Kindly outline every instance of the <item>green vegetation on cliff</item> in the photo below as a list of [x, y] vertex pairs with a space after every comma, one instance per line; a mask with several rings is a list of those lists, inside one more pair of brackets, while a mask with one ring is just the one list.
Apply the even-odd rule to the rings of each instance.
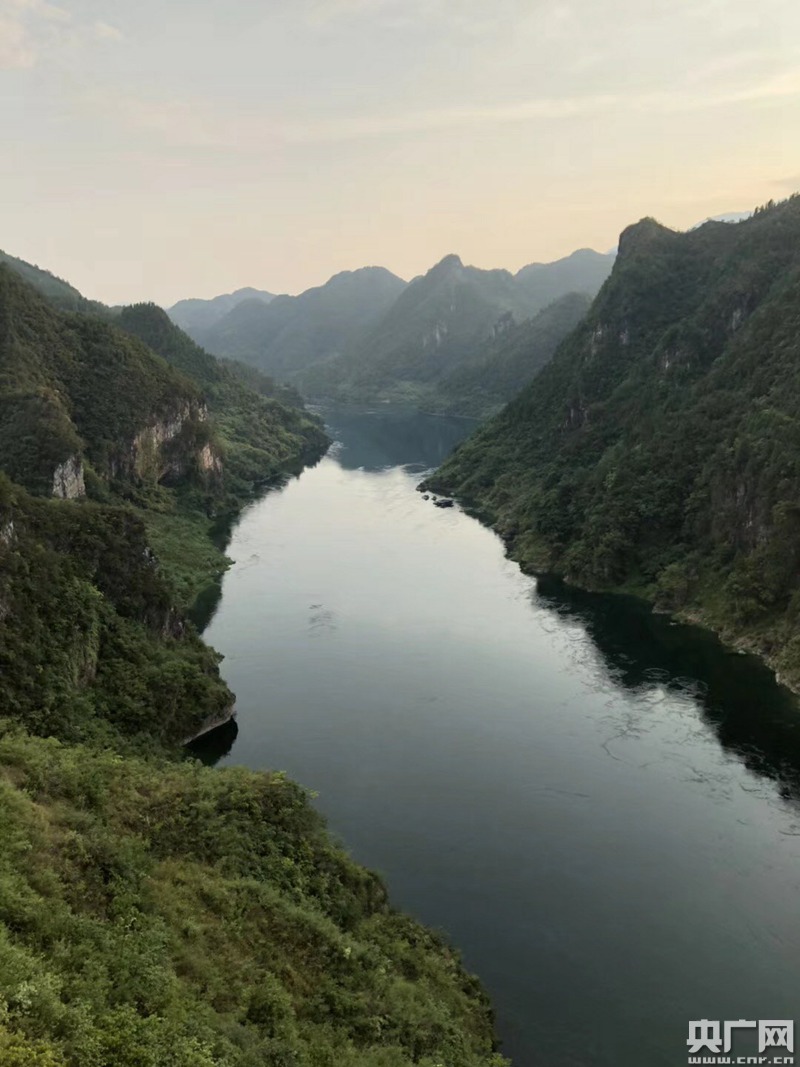
[[153, 304], [140, 304], [122, 309], [118, 322], [121, 328], [139, 338], [174, 367], [181, 371], [201, 387], [215, 428], [228, 491], [241, 493], [268, 481], [294, 460], [320, 454], [327, 443], [320, 421], [301, 408], [299, 395], [255, 371], [219, 361], [197, 345], [170, 320], [165, 312]]
[[[577, 320], [570, 312], [584, 297], [593, 297], [612, 268], [613, 257], [584, 249], [553, 263], [529, 265], [514, 275], [504, 270], [482, 270], [465, 265], [453, 254], [408, 284], [380, 267], [336, 274], [328, 283], [294, 297], [282, 296], [271, 299], [242, 299], [225, 314], [215, 313], [236, 295], [209, 302], [189, 301], [170, 310], [170, 316], [211, 352], [243, 361], [303, 389], [306, 394], [348, 402], [394, 401], [465, 414], [490, 414], [526, 384]], [[565, 298], [566, 306], [531, 331], [529, 339], [514, 329]], [[463, 368], [464, 379], [449, 380]]]
[[[575, 326], [590, 303], [586, 295], [557, 288], [571, 273], [551, 279], [548, 265], [541, 268], [544, 274], [525, 281], [503, 270], [483, 270], [464, 265], [457, 255], [449, 255], [425, 274], [410, 283], [372, 329], [334, 359], [314, 365], [298, 377], [297, 382], [308, 395], [332, 397], [343, 402], [368, 402], [379, 400], [413, 404], [429, 410], [481, 416], [494, 412], [517, 393], [551, 356], [558, 342]], [[553, 301], [541, 299], [537, 278], [545, 290], [554, 292]]]
[[491, 1016], [484, 996], [445, 943], [388, 907], [382, 883], [334, 846], [303, 790], [283, 777], [234, 769], [215, 771], [193, 763], [119, 756], [110, 750], [37, 739], [0, 724], [0, 1061], [7, 1067], [408, 1067], [489, 1067], [504, 1062], [492, 1054]]
[[580, 293], [568, 293], [530, 319], [517, 324], [509, 318], [497, 325], [493, 341], [475, 357], [460, 364], [435, 387], [429, 405], [438, 411], [482, 418], [497, 412], [531, 382], [552, 357], [559, 343], [583, 318], [591, 303], [589, 297]]
[[687, 233], [675, 233], [648, 219], [622, 233], [618, 262], [584, 322], [564, 341], [553, 360], [521, 396], [459, 448], [431, 481], [433, 486], [478, 506], [508, 541], [513, 555], [533, 568], [552, 570], [591, 588], [635, 590], [666, 609], [702, 618], [725, 634], [743, 639], [763, 652], [793, 685], [800, 685], [800, 277], [800, 197], [794, 197], [735, 225], [712, 222]]
[[210, 539], [213, 525], [252, 492], [254, 483], [319, 452], [325, 439], [319, 424], [263, 379], [251, 390], [235, 367], [221, 367], [149, 307], [123, 309], [113, 324], [82, 312], [60, 312], [11, 273], [0, 267], [0, 806], [0, 1062], [5, 1067], [264, 1067], [500, 1067], [487, 1000], [446, 943], [388, 906], [384, 886], [333, 843], [305, 791], [281, 775], [205, 768], [179, 748], [183, 739], [228, 713], [234, 698], [219, 673], [217, 654], [203, 643], [182, 612], [225, 561]]

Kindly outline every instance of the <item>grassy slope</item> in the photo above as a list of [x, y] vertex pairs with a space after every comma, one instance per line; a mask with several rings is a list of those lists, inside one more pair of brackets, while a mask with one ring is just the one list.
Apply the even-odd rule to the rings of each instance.
[[[230, 704], [232, 695], [218, 674], [217, 658], [176, 610], [220, 562], [207, 536], [216, 506], [235, 506], [252, 487], [242, 465], [232, 489], [188, 478], [169, 491], [148, 476], [113, 484], [95, 475], [92, 501], [56, 501], [32, 496], [0, 473], [0, 988], [0, 1062], [6, 1067], [402, 1067], [412, 1064], [487, 1067], [503, 1062], [493, 1052], [492, 1018], [484, 996], [448, 947], [414, 922], [389, 910], [382, 884], [333, 844], [303, 790], [278, 775], [208, 769], [185, 757], [174, 743]], [[257, 397], [236, 408], [237, 389], [226, 382], [217, 409], [223, 439], [252, 449], [253, 470], [266, 454], [268, 474], [320, 444], [320, 429], [301, 412], [281, 414]], [[116, 331], [98, 330], [92, 351], [63, 341], [62, 327], [39, 308], [36, 317], [55, 331], [64, 360], [85, 384], [123, 405], [127, 390], [114, 377], [115, 357], [94, 382], [84, 362], [129, 349]], [[90, 426], [80, 395], [70, 392], [67, 416]], [[28, 352], [43, 350], [34, 321], [28, 328]], [[176, 382], [175, 372], [151, 355], [158, 376]], [[159, 562], [149, 549], [154, 539], [165, 556]], [[130, 340], [141, 360], [148, 350]]]
[[553, 570], [588, 588], [634, 590], [667, 609], [705, 621], [724, 634], [761, 651], [793, 687], [800, 686], [799, 592], [800, 458], [800, 199], [794, 198], [736, 226], [715, 223], [678, 235], [647, 220], [623, 234], [619, 260], [585, 322], [570, 336], [532, 386], [457, 451], [436, 476], [433, 484], [477, 505], [506, 538], [513, 555], [531, 568]]
[[444, 1064], [472, 1067], [493, 1063], [490, 1016], [485, 1000], [447, 947], [411, 921], [389, 910], [381, 883], [333, 846], [302, 790], [281, 776], [237, 770], [211, 771], [196, 764], [121, 758], [112, 752], [39, 740], [6, 728], [0, 737], [0, 790], [5, 816], [0, 834], [0, 1048], [3, 1067], [60, 1064], [100, 1067], [257, 1067], [268, 1064], [302, 1067], [391, 1067]]

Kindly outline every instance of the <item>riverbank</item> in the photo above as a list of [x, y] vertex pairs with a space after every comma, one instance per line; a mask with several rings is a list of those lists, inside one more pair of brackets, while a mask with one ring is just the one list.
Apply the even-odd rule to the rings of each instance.
[[[186, 624], [181, 608], [218, 567], [222, 531], [191, 490], [152, 489], [138, 506], [33, 499], [0, 477], [0, 627], [4, 716], [0, 717], [0, 800], [5, 815], [0, 853], [0, 1061], [35, 1067], [161, 1067], [168, 1062], [196, 1067], [252, 1067], [279, 1062], [301, 1067], [408, 1067], [419, 1062], [501, 1067], [489, 1001], [449, 944], [390, 905], [381, 879], [352, 860], [329, 834], [307, 791], [279, 772], [205, 768], [177, 743], [230, 719], [232, 694], [217, 670], [221, 657]], [[162, 560], [149, 542], [148, 523], [161, 532]]]
[[444, 931], [491, 994], [504, 1053], [517, 1064], [591, 1061], [595, 1067], [675, 1062], [688, 1019], [702, 1002], [714, 1018], [736, 1017], [739, 1003], [780, 1005], [789, 1018], [799, 964], [793, 947], [798, 877], [796, 797], [800, 795], [800, 747], [793, 699], [753, 657], [728, 653], [708, 631], [675, 623], [627, 597], [580, 594], [548, 580], [532, 581], [507, 557], [497, 536], [457, 508], [438, 509], [415, 490], [419, 479], [456, 445], [466, 425], [421, 414], [328, 412], [336, 447], [313, 469], [245, 511], [227, 551], [237, 559], [205, 638], [224, 654], [224, 675], [237, 694], [238, 736], [198, 747], [221, 767], [284, 768], [292, 779], [315, 787], [316, 805], [359, 862], [382, 873], [398, 907]]
[[[649, 605], [652, 611], [667, 615], [680, 622], [701, 627], [716, 635], [728, 648], [757, 656], [772, 670], [778, 683], [800, 698], [800, 639], [791, 620], [784, 616], [764, 619], [755, 627], [737, 626], [730, 618], [730, 609], [721, 592], [725, 576], [708, 575], [699, 586], [709, 594], [709, 603], [704, 605], [697, 603], [677, 608], [672, 606], [658, 586], [632, 580], [622, 584], [598, 586], [581, 583], [571, 575], [562, 573], [552, 567], [552, 555], [545, 543], [529, 532], [514, 536], [503, 533], [502, 527], [487, 510], [476, 504], [459, 499], [457, 493], [454, 497], [468, 513], [498, 534], [503, 542], [508, 558], [517, 563], [523, 572], [535, 577], [545, 576], [555, 578], [574, 588], [597, 594], [632, 596]], [[420, 490], [447, 492], [446, 484], [437, 488], [435, 475], [420, 485]]]

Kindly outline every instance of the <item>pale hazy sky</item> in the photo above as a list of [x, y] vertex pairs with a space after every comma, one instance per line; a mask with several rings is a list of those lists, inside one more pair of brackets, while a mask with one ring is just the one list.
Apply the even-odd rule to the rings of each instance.
[[208, 296], [244, 285], [291, 293], [321, 282], [338, 270], [379, 263], [409, 278], [453, 250], [477, 266], [517, 268], [529, 261], [554, 259], [584, 245], [607, 251], [623, 226], [647, 214], [683, 228], [709, 215], [744, 209], [800, 189], [800, 0], [222, 0], [0, 0], [0, 120], [4, 149], [0, 158], [1, 248], [64, 275], [89, 296], [111, 302]]

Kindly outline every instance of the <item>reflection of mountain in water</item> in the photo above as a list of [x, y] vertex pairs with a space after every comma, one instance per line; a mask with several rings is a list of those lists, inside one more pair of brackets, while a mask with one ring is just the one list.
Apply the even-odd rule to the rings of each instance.
[[795, 697], [776, 681], [771, 671], [754, 657], [730, 651], [708, 630], [677, 623], [667, 616], [654, 614], [644, 602], [626, 596], [593, 594], [566, 586], [554, 578], [539, 578], [535, 595], [536, 602], [581, 625], [599, 651], [613, 683], [629, 690], [643, 692], [658, 686], [694, 697], [707, 725], [713, 729], [723, 747], [737, 756], [750, 771], [778, 782], [781, 796], [800, 800], [800, 722]]
[[381, 470], [389, 467], [415, 464], [425, 468], [437, 466], [448, 456], [455, 446], [473, 431], [477, 423], [470, 419], [429, 415], [412, 410], [391, 408], [384, 411], [360, 412], [325, 411], [324, 415], [329, 433], [338, 443], [334, 453], [335, 460], [345, 469]]

